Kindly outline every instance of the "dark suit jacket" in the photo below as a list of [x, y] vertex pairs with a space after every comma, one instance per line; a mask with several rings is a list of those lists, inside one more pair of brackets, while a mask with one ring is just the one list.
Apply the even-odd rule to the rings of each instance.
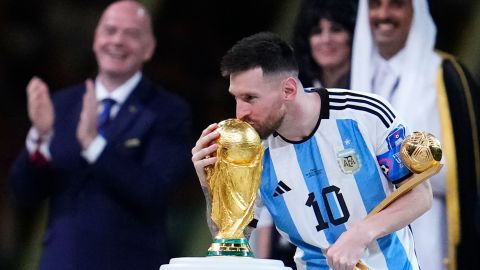
[[88, 269], [114, 270], [127, 269], [158, 269], [161, 264], [169, 262], [165, 240], [165, 210], [167, 197], [176, 183], [185, 177], [191, 166], [189, 159], [191, 114], [187, 106], [181, 99], [155, 86], [144, 77], [130, 95], [106, 130], [107, 146], [94, 164], [89, 164], [81, 157], [81, 148], [76, 138], [76, 130], [82, 105], [82, 99], [85, 89], [84, 84], [61, 91], [53, 97], [55, 112], [54, 136], [50, 146], [52, 161], [48, 167], [39, 167], [32, 163], [25, 149], [13, 165], [10, 178], [16, 200], [23, 205], [36, 205], [49, 198], [49, 219], [43, 243], [43, 253], [39, 269], [51, 270]]

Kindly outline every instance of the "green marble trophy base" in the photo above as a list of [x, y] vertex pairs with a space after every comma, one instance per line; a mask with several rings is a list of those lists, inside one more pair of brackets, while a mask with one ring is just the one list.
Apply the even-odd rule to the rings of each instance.
[[236, 238], [225, 238], [223, 239], [215, 239], [208, 250], [207, 256], [228, 256], [249, 257], [253, 257], [253, 253], [251, 250], [248, 240], [244, 238], [234, 239]]

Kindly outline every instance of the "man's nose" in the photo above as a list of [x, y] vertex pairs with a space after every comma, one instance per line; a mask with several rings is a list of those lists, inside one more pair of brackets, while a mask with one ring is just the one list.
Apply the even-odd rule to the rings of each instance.
[[237, 119], [242, 119], [249, 115], [250, 114], [250, 110], [248, 105], [240, 101], [241, 102], [237, 102], [236, 107], [236, 115]]
[[377, 7], [375, 11], [379, 19], [385, 19], [389, 17], [390, 15], [390, 9], [386, 3], [382, 2], [379, 7]]
[[114, 43], [118, 44], [122, 43], [124, 38], [124, 34], [119, 32], [115, 33], [111, 38], [111, 39]]

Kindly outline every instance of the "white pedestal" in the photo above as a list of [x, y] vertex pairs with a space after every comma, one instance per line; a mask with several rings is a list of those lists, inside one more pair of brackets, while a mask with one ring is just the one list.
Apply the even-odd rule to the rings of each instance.
[[292, 270], [288, 267], [285, 267], [282, 261], [267, 259], [260, 259], [245, 257], [214, 256], [210, 257], [189, 257], [175, 258], [171, 259], [169, 264], [162, 265], [159, 270]]

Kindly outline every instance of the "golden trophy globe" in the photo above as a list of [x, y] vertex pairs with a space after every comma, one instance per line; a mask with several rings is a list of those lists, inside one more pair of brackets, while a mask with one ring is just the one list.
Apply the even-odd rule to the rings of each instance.
[[414, 173], [418, 174], [423, 172], [430, 168], [439, 164], [442, 157], [442, 149], [439, 140], [431, 134], [426, 132], [413, 132], [411, 135], [407, 136], [402, 143], [401, 148], [400, 157], [403, 163], [408, 169]]
[[253, 255], [247, 239], [244, 236], [244, 230], [253, 218], [253, 210], [256, 197], [260, 184], [262, 168], [263, 148], [260, 137], [252, 126], [245, 122], [237, 119], [228, 119], [219, 123], [218, 129], [220, 136], [216, 143], [219, 147], [216, 152], [217, 161], [214, 165], [205, 168], [207, 181], [211, 202], [211, 218], [218, 228], [218, 232], [208, 250], [208, 256], [235, 256], [252, 257]]

